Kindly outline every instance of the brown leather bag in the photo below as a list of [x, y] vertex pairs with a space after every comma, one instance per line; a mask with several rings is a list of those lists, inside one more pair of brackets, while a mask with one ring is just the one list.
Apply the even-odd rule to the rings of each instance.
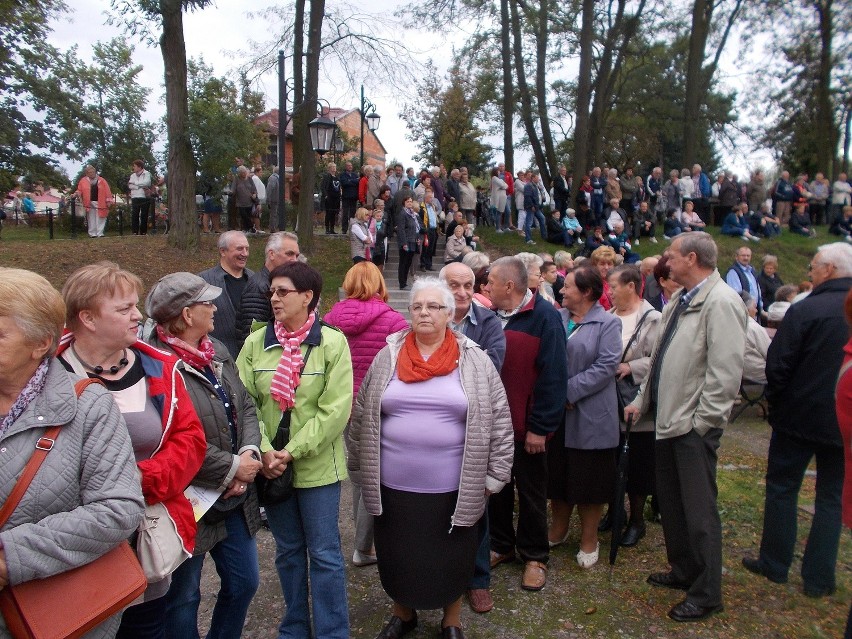
[[[72, 639], [80, 637], [128, 605], [146, 590], [147, 581], [135, 553], [124, 540], [120, 545], [88, 564], [53, 576], [6, 587], [0, 592], [0, 611], [12, 636], [16, 639]], [[61, 427], [53, 426], [36, 443], [36, 449], [0, 512], [0, 529], [4, 525], [14, 511], [45, 458], [55, 444]], [[78, 381], [74, 388], [78, 397], [89, 384], [100, 382], [92, 379]]]

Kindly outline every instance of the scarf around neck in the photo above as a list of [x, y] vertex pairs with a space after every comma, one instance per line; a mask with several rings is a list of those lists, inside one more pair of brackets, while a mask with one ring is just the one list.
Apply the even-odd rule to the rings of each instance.
[[197, 348], [191, 345], [180, 338], [168, 333], [158, 324], [156, 330], [159, 339], [167, 344], [173, 349], [180, 359], [198, 370], [202, 370], [211, 364], [215, 354], [213, 343], [206, 334], [202, 337]]
[[300, 328], [293, 332], [289, 332], [280, 321], [274, 321], [274, 332], [277, 339], [282, 348], [282, 353], [270, 386], [270, 394], [278, 403], [282, 411], [287, 411], [295, 406], [295, 394], [300, 382], [301, 369], [303, 361], [301, 351], [301, 345], [307, 337], [316, 319], [315, 313], [311, 312], [307, 320]]
[[0, 423], [0, 435], [2, 435], [20, 416], [34, 399], [41, 394], [44, 389], [46, 382], [46, 378], [49, 367], [49, 358], [44, 358], [11, 407], [9, 412]]
[[411, 383], [425, 381], [434, 377], [445, 376], [458, 367], [460, 354], [459, 345], [452, 331], [448, 327], [443, 341], [438, 349], [425, 361], [417, 346], [414, 332], [409, 332], [406, 336], [399, 357], [397, 371], [398, 378], [405, 383]]

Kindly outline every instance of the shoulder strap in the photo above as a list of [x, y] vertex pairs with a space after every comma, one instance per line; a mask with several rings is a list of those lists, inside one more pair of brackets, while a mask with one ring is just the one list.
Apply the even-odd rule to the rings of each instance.
[[651, 311], [656, 309], [649, 309], [642, 315], [633, 332], [630, 339], [625, 347], [622, 355], [621, 362], [624, 362], [624, 357], [625, 359], [627, 353], [630, 349], [637, 338], [640, 330], [646, 318]]
[[[49, 427], [36, 442], [34, 452], [27, 463], [19, 479], [0, 510], [0, 528], [4, 525], [16, 508], [47, 455], [52, 449], [60, 431], [60, 425]], [[104, 385], [99, 379], [87, 378], [78, 381], [75, 385], [75, 392], [78, 398], [91, 383]]]

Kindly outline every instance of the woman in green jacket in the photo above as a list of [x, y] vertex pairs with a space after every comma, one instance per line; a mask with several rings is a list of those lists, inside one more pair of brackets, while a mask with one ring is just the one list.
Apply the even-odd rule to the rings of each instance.
[[[275, 320], [249, 336], [237, 360], [240, 377], [256, 404], [261, 425], [262, 474], [269, 479], [282, 475], [289, 464], [293, 464], [295, 495], [284, 502], [266, 506], [267, 519], [277, 544], [276, 563], [287, 609], [279, 627], [281, 636], [349, 639], [349, 627], [345, 576], [338, 524], [341, 481], [347, 478], [342, 435], [352, 406], [352, 364], [347, 341], [341, 332], [321, 323], [314, 312], [323, 286], [320, 273], [303, 263], [297, 262], [276, 267], [270, 274], [270, 299]], [[271, 445], [283, 417], [290, 419], [290, 441], [281, 451]]]

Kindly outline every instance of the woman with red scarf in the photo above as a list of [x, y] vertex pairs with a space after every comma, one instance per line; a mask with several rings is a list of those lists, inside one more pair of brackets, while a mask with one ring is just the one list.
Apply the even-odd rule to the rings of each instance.
[[162, 277], [148, 293], [145, 312], [156, 322], [155, 332], [148, 338], [151, 345], [175, 355], [184, 362], [184, 378], [189, 395], [204, 428], [207, 445], [203, 465], [192, 481], [193, 486], [220, 492], [220, 496], [199, 521], [193, 557], [182, 564], [172, 575], [172, 582], [166, 597], [166, 625], [175, 636], [196, 638], [202, 567], [207, 552], [213, 559], [222, 583], [212, 615], [210, 637], [239, 639], [250, 603], [259, 584], [259, 574], [255, 533], [261, 527], [254, 478], [260, 468], [260, 433], [254, 404], [240, 380], [234, 361], [224, 344], [208, 335], [214, 328], [215, 301], [222, 291], [189, 272], [178, 272]]
[[442, 639], [464, 639], [461, 627], [461, 598], [473, 575], [478, 539], [477, 526], [490, 494], [499, 492], [510, 478], [514, 447], [510, 414], [503, 384], [487, 354], [475, 343], [448, 327], [455, 310], [454, 296], [444, 282], [432, 277], [419, 279], [412, 287], [410, 310], [412, 330], [395, 333], [387, 338], [388, 345], [379, 352], [360, 387], [347, 437], [350, 470], [360, 487], [366, 510], [375, 517], [375, 545], [381, 584], [394, 602], [392, 616], [376, 639], [399, 639], [418, 627], [417, 610], [443, 608]]
[[[353, 371], [349, 348], [344, 334], [318, 320], [315, 311], [322, 288], [322, 275], [306, 264], [296, 261], [271, 270], [269, 296], [275, 320], [249, 335], [236, 361], [240, 376], [255, 404], [261, 421], [262, 474], [268, 479], [279, 478], [292, 463], [294, 495], [283, 502], [264, 505], [268, 522], [276, 542], [276, 565], [287, 609], [279, 626], [280, 637], [321, 637], [325, 639], [350, 639], [345, 573], [338, 524], [341, 483], [347, 476], [342, 435], [352, 408]], [[289, 443], [279, 450], [271, 445], [280, 426], [289, 422]]]

